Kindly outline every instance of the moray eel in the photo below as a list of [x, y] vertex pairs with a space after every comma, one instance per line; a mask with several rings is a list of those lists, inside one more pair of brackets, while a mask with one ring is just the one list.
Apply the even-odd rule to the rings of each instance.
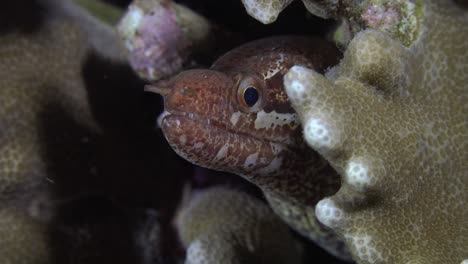
[[337, 173], [315, 152], [305, 147], [298, 117], [289, 102], [283, 86], [283, 77], [292, 66], [300, 65], [322, 72], [336, 64], [340, 57], [340, 53], [333, 45], [321, 39], [298, 36], [283, 36], [258, 40], [241, 46], [225, 54], [214, 63], [210, 69], [187, 70], [170, 79], [148, 86], [146, 90], [164, 95], [165, 111], [159, 119], [160, 126], [171, 147], [182, 157], [193, 163], [206, 168], [234, 173], [242, 176], [261, 188], [273, 210], [292, 227], [300, 233], [311, 239], [334, 255], [347, 259], [348, 255], [342, 243], [330, 230], [318, 223], [314, 212], [315, 204], [323, 197], [332, 195], [338, 190], [340, 183]]

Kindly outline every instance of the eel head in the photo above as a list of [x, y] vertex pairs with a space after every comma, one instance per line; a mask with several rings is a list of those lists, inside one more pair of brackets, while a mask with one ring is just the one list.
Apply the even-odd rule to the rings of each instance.
[[147, 90], [163, 94], [165, 103], [165, 110], [160, 119], [160, 125], [168, 141], [177, 153], [186, 159], [198, 165], [212, 169], [221, 170], [243, 175], [269, 175], [280, 171], [284, 154], [291, 155], [292, 151], [287, 150], [299, 146], [302, 139], [297, 115], [291, 107], [283, 88], [282, 75], [266, 80], [255, 74], [239, 71], [232, 71], [224, 72], [212, 70], [187, 70], [167, 81], [160, 82], [153, 86], [148, 86]]

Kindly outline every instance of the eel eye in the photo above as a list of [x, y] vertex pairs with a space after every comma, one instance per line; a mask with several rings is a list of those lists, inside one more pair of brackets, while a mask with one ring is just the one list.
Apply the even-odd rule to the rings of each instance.
[[259, 99], [259, 93], [256, 87], [250, 86], [245, 89], [244, 90], [243, 95], [243, 99], [246, 105], [250, 107], [254, 106], [257, 102]]
[[240, 110], [247, 113], [256, 112], [260, 111], [263, 105], [262, 100], [263, 102], [263, 87], [262, 82], [253, 77], [249, 76], [240, 80], [238, 85], [237, 96], [237, 100], [240, 106]]

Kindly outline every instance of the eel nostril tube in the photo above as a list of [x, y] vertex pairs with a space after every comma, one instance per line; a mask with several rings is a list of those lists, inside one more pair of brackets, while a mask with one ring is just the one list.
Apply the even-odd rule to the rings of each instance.
[[162, 87], [151, 85], [145, 85], [144, 90], [144, 91], [149, 92], [160, 94], [160, 95], [165, 96], [169, 94], [170, 90], [170, 88], [166, 87]]

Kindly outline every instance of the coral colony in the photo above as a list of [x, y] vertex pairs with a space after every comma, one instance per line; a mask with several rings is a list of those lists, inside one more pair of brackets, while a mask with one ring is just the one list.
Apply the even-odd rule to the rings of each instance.
[[[242, 10], [236, 22], [268, 28], [289, 18], [288, 8], [299, 8], [304, 19], [328, 20], [320, 36], [273, 34], [252, 40], [252, 32], [232, 32], [205, 16], [209, 6], [193, 8], [191, 1], [134, 0], [125, 11], [100, 1], [78, 0], [38, 0], [7, 5], [0, 15], [0, 155], [0, 258], [2, 263], [46, 264], [55, 263], [292, 263], [317, 262], [308, 250], [312, 247], [336, 263], [468, 264], [468, 132], [468, 10], [462, 1], [436, 0], [243, 0], [235, 2]], [[164, 100], [164, 112], [147, 127], [142, 123], [145, 95]], [[117, 88], [124, 68], [137, 87], [127, 85], [126, 94]], [[112, 64], [118, 73], [92, 74]], [[174, 194], [171, 199], [154, 199], [157, 192]], [[205, 54], [205, 61], [200, 64], [195, 55]], [[122, 100], [117, 103], [110, 98], [120, 93]], [[224, 43], [233, 45], [218, 53]], [[213, 181], [208, 172], [218, 175]]]

